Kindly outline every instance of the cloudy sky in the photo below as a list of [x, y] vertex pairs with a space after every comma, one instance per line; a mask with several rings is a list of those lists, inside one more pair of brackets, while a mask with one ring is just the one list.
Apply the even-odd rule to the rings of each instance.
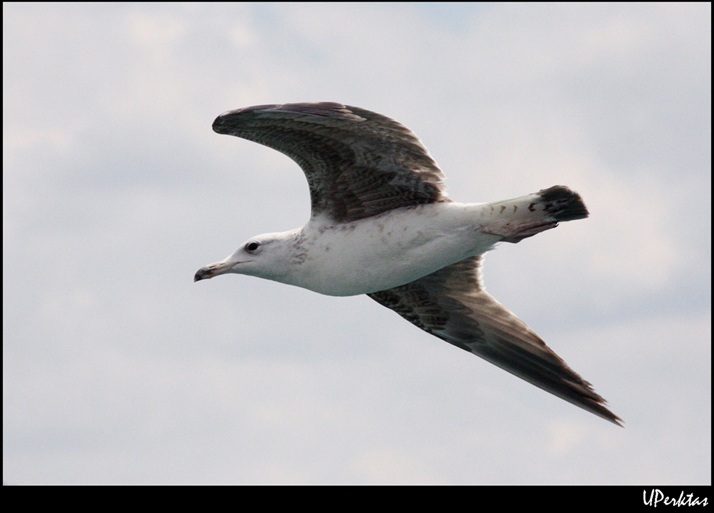
[[[45, 4], [3, 3], [3, 480], [7, 483], [222, 483], [707, 484], [711, 482], [711, 6], [707, 4]], [[335, 298], [249, 277], [229, 276], [194, 284], [194, 271], [231, 253], [252, 235], [299, 227], [309, 216], [308, 188], [299, 167], [283, 155], [253, 143], [212, 133], [211, 122], [220, 112], [250, 105], [300, 101], [337, 101], [386, 114], [415, 130], [447, 175], [451, 198], [471, 202], [499, 201], [562, 183], [582, 193], [592, 216], [518, 243], [501, 245], [486, 259], [485, 278], [490, 292], [519, 315], [602, 394], [626, 424], [620, 429], [421, 331], [366, 297]]]

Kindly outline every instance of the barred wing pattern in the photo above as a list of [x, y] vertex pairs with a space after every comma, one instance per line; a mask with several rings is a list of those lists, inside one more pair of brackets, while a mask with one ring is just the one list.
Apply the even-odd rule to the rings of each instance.
[[429, 333], [478, 356], [519, 377], [567, 401], [616, 424], [621, 425], [621, 419], [605, 407], [605, 400], [593, 390], [592, 386], [574, 371], [536, 334], [522, 321], [498, 302], [484, 290], [481, 275], [482, 257], [473, 257], [447, 267], [402, 286], [370, 294], [372, 299], [396, 312], [410, 322]]
[[232, 135], [260, 143], [283, 153], [299, 164], [306, 176], [310, 189], [312, 216], [326, 215], [336, 222], [349, 222], [377, 215], [397, 208], [448, 200], [443, 183], [444, 175], [415, 134], [399, 123], [387, 117], [359, 108], [333, 103], [300, 103], [296, 104], [255, 106], [224, 113], [214, 121], [213, 128], [218, 133]]

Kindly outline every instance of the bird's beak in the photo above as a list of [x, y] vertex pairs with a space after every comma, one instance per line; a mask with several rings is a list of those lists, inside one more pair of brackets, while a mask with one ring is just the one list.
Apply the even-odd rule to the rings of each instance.
[[221, 261], [222, 262], [213, 263], [203, 267], [198, 270], [195, 274], [194, 278], [194, 282], [202, 280], [211, 278], [229, 271], [235, 262], [231, 262]]

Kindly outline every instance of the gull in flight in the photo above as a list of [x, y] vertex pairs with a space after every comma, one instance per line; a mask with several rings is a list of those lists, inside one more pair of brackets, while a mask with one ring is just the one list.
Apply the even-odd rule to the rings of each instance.
[[254, 106], [222, 113], [213, 123], [213, 131], [260, 143], [291, 157], [302, 169], [310, 186], [311, 216], [306, 225], [286, 232], [263, 234], [251, 238], [224, 260], [200, 268], [193, 279], [197, 281], [228, 273], [256, 276], [334, 296], [366, 295], [432, 335], [476, 355], [552, 394], [620, 426], [622, 420], [608, 409], [603, 398], [522, 321], [485, 291], [482, 276], [483, 254], [500, 242], [515, 243], [557, 226], [559, 222], [586, 218], [589, 214], [578, 193], [559, 185], [513, 199], [488, 203], [457, 203], [446, 195], [443, 173], [412, 131], [388, 117], [356, 107], [326, 102]]

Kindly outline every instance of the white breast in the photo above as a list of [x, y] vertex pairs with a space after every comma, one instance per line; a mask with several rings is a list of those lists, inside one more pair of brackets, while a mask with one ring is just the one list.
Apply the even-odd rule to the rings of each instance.
[[343, 296], [363, 294], [391, 288], [410, 282], [460, 260], [483, 253], [491, 248], [500, 238], [480, 232], [480, 204], [439, 203], [391, 211], [383, 215], [345, 224], [333, 224], [323, 219], [313, 219], [303, 228], [293, 261], [292, 272], [285, 282], [328, 295]]

